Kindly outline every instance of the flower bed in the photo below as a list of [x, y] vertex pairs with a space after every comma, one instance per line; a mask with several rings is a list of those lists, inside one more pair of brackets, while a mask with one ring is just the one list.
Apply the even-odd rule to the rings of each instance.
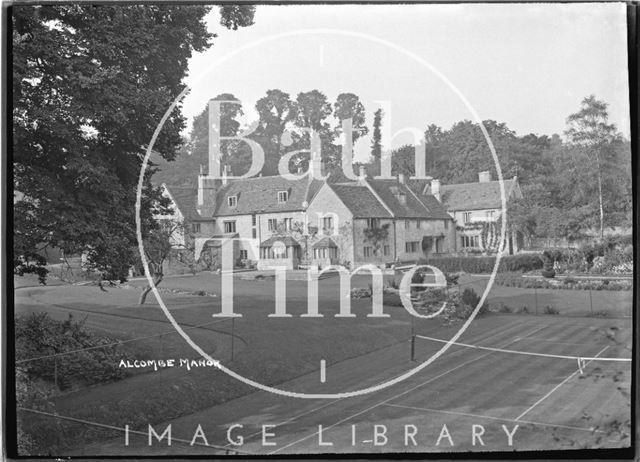
[[525, 278], [519, 273], [504, 273], [496, 275], [495, 284], [509, 287], [528, 288], [553, 289], [578, 290], [611, 290], [615, 291], [632, 289], [633, 281], [629, 280], [587, 279], [575, 279], [570, 276], [560, 279]]

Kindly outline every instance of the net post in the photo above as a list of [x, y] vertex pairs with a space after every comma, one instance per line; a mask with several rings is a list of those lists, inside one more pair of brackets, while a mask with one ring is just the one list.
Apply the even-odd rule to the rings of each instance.
[[234, 335], [235, 321], [234, 323], [235, 318], [233, 316], [231, 319], [231, 361], [233, 361], [234, 357]]
[[411, 336], [411, 361], [415, 361], [415, 341], [416, 337], [415, 334]]

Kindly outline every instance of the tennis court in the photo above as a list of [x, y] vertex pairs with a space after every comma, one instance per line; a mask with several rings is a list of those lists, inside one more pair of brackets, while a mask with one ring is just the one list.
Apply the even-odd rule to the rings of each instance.
[[[494, 314], [477, 318], [450, 348], [429, 366], [401, 382], [378, 391], [344, 399], [294, 399], [252, 389], [215, 370], [190, 371], [176, 370], [144, 374], [69, 396], [67, 408], [60, 402], [57, 427], [67, 434], [90, 426], [103, 425], [111, 437], [91, 437], [70, 455], [222, 454], [226, 452], [268, 454], [375, 452], [502, 451], [586, 447], [624, 447], [630, 443], [624, 433], [630, 417], [629, 390], [631, 366], [627, 361], [602, 361], [606, 358], [630, 359], [631, 329], [628, 319], [510, 314]], [[245, 302], [260, 309], [236, 321], [233, 332], [229, 322], [190, 330], [195, 339], [217, 351], [233, 366], [249, 375], [269, 373], [273, 376], [289, 373], [285, 381], [271, 381], [284, 390], [311, 393], [333, 393], [370, 387], [397, 377], [431, 357], [449, 341], [460, 326], [444, 326], [432, 320], [413, 322], [403, 309], [396, 308], [383, 326], [363, 316], [371, 302], [353, 300], [353, 310], [360, 316], [350, 325], [329, 315], [319, 321], [299, 318], [276, 320], [262, 316], [273, 309], [272, 295], [258, 284]], [[189, 348], [179, 336], [166, 334], [168, 325], [155, 305], [133, 312], [123, 306], [91, 306], [82, 300], [95, 326], [105, 329], [135, 329], [131, 334], [161, 335], [164, 351], [184, 355]], [[97, 412], [105, 407], [142, 412], [129, 397], [145, 396], [155, 404], [165, 396], [166, 407], [187, 403], [180, 416], [148, 422], [160, 433], [171, 423], [173, 444], [169, 447], [164, 440], [149, 445], [147, 427], [132, 418], [126, 446], [124, 440], [124, 420], [117, 421]], [[215, 302], [176, 296], [172, 311], [185, 329], [212, 321]], [[81, 309], [69, 291], [59, 296], [60, 306], [46, 305], [55, 289], [47, 295], [40, 295], [41, 308], [64, 315], [64, 306]], [[213, 405], [206, 405], [205, 393], [222, 390], [237, 392], [232, 399]], [[320, 381], [319, 359], [326, 358], [325, 382]], [[230, 444], [228, 432], [231, 427], [231, 439], [242, 435], [242, 445]], [[206, 438], [191, 441], [199, 425]], [[231, 359], [230, 340], [235, 338], [235, 359]], [[283, 356], [292, 343], [301, 346]], [[331, 332], [332, 337], [315, 339], [323, 332]], [[265, 424], [270, 436], [263, 442]], [[179, 385], [173, 395], [166, 392]], [[81, 421], [64, 421], [65, 416]], [[70, 415], [85, 410], [86, 415]]]

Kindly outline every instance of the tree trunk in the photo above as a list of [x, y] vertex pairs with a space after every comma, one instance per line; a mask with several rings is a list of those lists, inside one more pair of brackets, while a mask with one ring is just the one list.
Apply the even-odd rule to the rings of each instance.
[[[144, 305], [147, 297], [152, 288], [149, 284], [143, 290], [140, 296], [139, 301], [139, 305]], [[163, 274], [159, 274], [154, 280], [154, 285], [157, 287], [161, 282], [163, 278]]]
[[600, 239], [603, 240], [604, 228], [604, 213], [603, 204], [602, 181], [602, 176], [599, 153], [596, 153], [597, 164], [598, 178], [599, 207], [600, 229]]

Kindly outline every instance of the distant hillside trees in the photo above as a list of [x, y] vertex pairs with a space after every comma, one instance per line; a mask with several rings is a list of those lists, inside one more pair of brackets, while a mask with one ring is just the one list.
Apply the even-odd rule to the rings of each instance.
[[[488, 120], [482, 122], [495, 146], [503, 178], [518, 177], [524, 197], [521, 201], [511, 204], [508, 217], [512, 225], [529, 237], [579, 238], [587, 228], [599, 227], [601, 235], [605, 227], [626, 226], [631, 224], [631, 207], [630, 144], [619, 136], [614, 126], [607, 123], [607, 104], [591, 96], [584, 99], [579, 111], [568, 117], [566, 137], [531, 134], [519, 136], [504, 123]], [[344, 180], [341, 170], [340, 119], [350, 117], [354, 119], [354, 140], [367, 133], [371, 133], [371, 156], [363, 164], [371, 176], [379, 173], [382, 153], [382, 109], [375, 110], [370, 131], [366, 123], [363, 106], [356, 94], [343, 92], [332, 106], [324, 94], [317, 90], [299, 93], [295, 99], [281, 90], [270, 90], [255, 104], [259, 114], [258, 127], [252, 136], [265, 150], [265, 165], [263, 175], [277, 174], [278, 161], [285, 152], [308, 149], [308, 136], [300, 131], [300, 127], [312, 127], [320, 133], [324, 159], [331, 170], [333, 181]], [[488, 169], [497, 180], [497, 171], [483, 132], [477, 123], [463, 120], [446, 130], [431, 123], [424, 131], [427, 173], [447, 184], [478, 181], [478, 172]], [[201, 124], [204, 116], [200, 115], [195, 120], [189, 143], [192, 157], [182, 156], [174, 165], [173, 181], [188, 181], [195, 187], [195, 176], [200, 164], [207, 165], [206, 132]], [[392, 174], [414, 175], [414, 145], [405, 145], [392, 150]], [[248, 170], [250, 155], [244, 143], [239, 143], [227, 158], [235, 174], [241, 174]], [[308, 153], [293, 158], [290, 170], [307, 169]], [[290, 137], [291, 144], [283, 145], [283, 135]]]

